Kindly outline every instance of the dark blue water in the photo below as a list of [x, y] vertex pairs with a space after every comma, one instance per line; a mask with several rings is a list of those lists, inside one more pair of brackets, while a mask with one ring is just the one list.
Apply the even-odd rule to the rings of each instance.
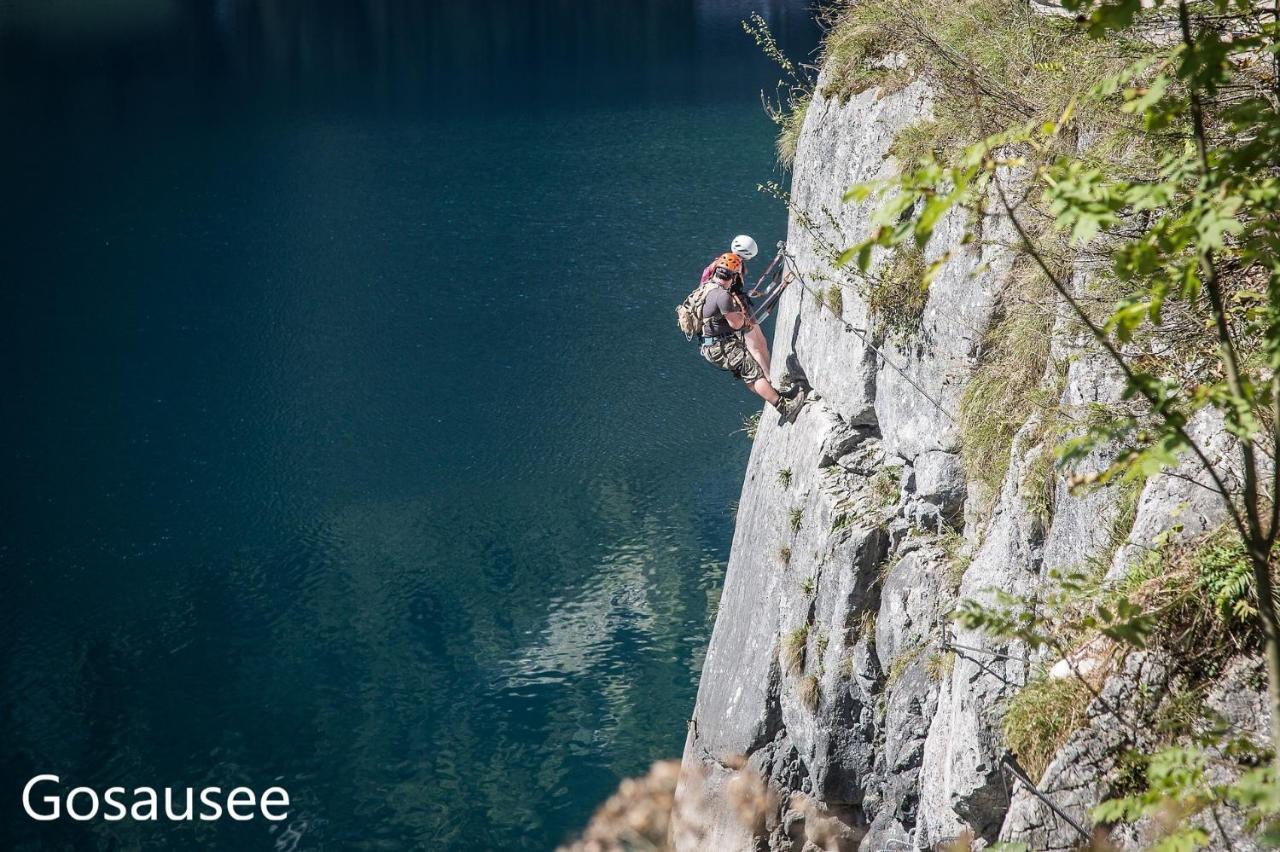
[[[137, 0], [0, 0], [0, 270], [0, 350], [5, 368], [0, 440], [0, 847], [548, 849], [581, 825], [619, 780], [680, 751], [721, 579], [748, 442], [734, 431], [756, 405], [741, 387], [707, 367], [675, 331], [672, 311], [708, 258], [741, 231], [767, 246], [782, 236], [786, 212], [755, 186], [778, 177], [758, 93], [778, 76], [737, 24], [758, 6], [795, 56], [810, 50], [817, 36], [803, 2], [664, 2]], [[37, 771], [60, 774], [67, 785], [286, 786], [294, 802], [287, 825], [35, 824], [19, 814], [20, 786]]]

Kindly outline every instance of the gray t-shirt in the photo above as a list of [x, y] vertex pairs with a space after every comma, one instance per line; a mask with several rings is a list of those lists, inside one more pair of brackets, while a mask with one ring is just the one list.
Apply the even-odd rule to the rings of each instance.
[[727, 289], [717, 285], [708, 295], [702, 310], [703, 324], [702, 332], [704, 336], [713, 337], [730, 334], [734, 331], [724, 316], [725, 313], [739, 312], [741, 308]]

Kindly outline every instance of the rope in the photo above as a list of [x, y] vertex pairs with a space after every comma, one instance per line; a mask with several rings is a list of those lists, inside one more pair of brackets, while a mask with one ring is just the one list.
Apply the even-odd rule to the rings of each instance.
[[1032, 794], [1068, 823], [1087, 841], [1092, 840], [1092, 835], [1077, 822], [1060, 808], [1034, 785], [1015, 763], [1010, 755], [1005, 754], [1001, 761], [1006, 765], [1017, 780], [1021, 782]]
[[947, 649], [980, 654], [999, 659], [1011, 660], [1027, 664], [1028, 660], [1022, 657], [1012, 655], [978, 648], [970, 646], [961, 645], [951, 642], [945, 642], [943, 647]]
[[[954, 423], [958, 419], [913, 379], [866, 336], [865, 330], [856, 328], [832, 311], [833, 315], [842, 323], [846, 332], [854, 332], [864, 344], [878, 354], [883, 360], [888, 365], [941, 412], [946, 417]], [[816, 291], [807, 285], [796, 266], [795, 259], [791, 254], [787, 253], [784, 247], [785, 262], [790, 268], [790, 273], [800, 284], [803, 289], [825, 304], [820, 291]]]

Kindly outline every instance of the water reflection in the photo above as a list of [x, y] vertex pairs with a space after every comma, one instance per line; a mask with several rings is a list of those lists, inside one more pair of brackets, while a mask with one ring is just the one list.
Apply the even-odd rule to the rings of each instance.
[[[0, 610], [0, 847], [237, 848], [363, 848], [546, 849], [579, 825], [620, 778], [680, 749], [720, 581], [747, 444], [735, 432], [752, 400], [706, 368], [671, 327], [670, 313], [708, 252], [738, 230], [780, 235], [785, 213], [754, 189], [773, 169], [771, 130], [756, 97], [776, 76], [736, 26], [755, 3], [739, 2], [257, 2], [13, 0], [0, 3], [0, 104], [15, 131], [0, 136], [0, 256], [5, 257], [0, 353], [7, 367]], [[14, 813], [24, 779], [51, 768], [83, 784], [286, 785], [296, 805], [288, 825], [35, 825]], [[811, 44], [801, 3], [762, 6], [798, 43]]]

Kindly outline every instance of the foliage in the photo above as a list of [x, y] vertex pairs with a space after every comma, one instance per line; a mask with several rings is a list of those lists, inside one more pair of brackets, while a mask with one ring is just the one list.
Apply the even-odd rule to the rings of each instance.
[[741, 428], [736, 431], [745, 433], [750, 440], [754, 440], [757, 434], [761, 413], [757, 411], [745, 417]]
[[930, 679], [936, 682], [941, 682], [950, 676], [953, 670], [956, 656], [954, 651], [948, 649], [947, 651], [935, 652], [931, 654], [926, 662], [926, 673]]
[[778, 551], [778, 558], [783, 567], [788, 566], [791, 560], [792, 554], [792, 548], [788, 546], [781, 546]]
[[916, 645], [901, 650], [892, 660], [886, 673], [886, 685], [891, 686], [900, 680], [913, 663], [919, 658], [925, 649], [925, 645]]
[[900, 495], [899, 487], [901, 472], [900, 468], [885, 465], [878, 469], [869, 479], [870, 492], [882, 508], [887, 508], [896, 504]]
[[775, 145], [778, 163], [785, 168], [791, 168], [794, 163], [804, 119], [811, 100], [811, 95], [804, 95], [791, 102], [788, 109], [778, 112], [774, 118], [779, 130]]
[[[1104, 586], [1096, 575], [1052, 573], [1053, 585], [1034, 596], [995, 595], [995, 604], [963, 601], [957, 619], [998, 639], [1025, 641], [1032, 649], [1048, 649], [1058, 657], [1073, 659], [1084, 649], [1094, 657], [1107, 655], [1097, 643], [1103, 635], [1121, 648], [1161, 647], [1175, 663], [1180, 687], [1165, 695], [1151, 722], [1152, 735], [1169, 746], [1150, 759], [1130, 756], [1126, 784], [1116, 784], [1122, 796], [1100, 807], [1095, 816], [1099, 821], [1154, 816], [1164, 835], [1157, 848], [1198, 848], [1199, 829], [1185, 819], [1213, 804], [1234, 803], [1258, 820], [1276, 813], [1268, 797], [1280, 794], [1266, 787], [1270, 774], [1243, 774], [1236, 782], [1209, 785], [1201, 772], [1206, 762], [1234, 758], [1236, 774], [1257, 764], [1263, 752], [1203, 707], [1202, 695], [1231, 656], [1260, 647], [1262, 640], [1256, 619], [1241, 619], [1236, 605], [1250, 596], [1235, 583], [1248, 566], [1233, 530], [1225, 528], [1205, 536], [1174, 542], [1165, 534], [1116, 586]], [[1075, 664], [1070, 678], [1033, 680], [1011, 699], [1002, 723], [1006, 742], [1032, 778], [1037, 778], [1073, 730], [1085, 723], [1084, 710], [1106, 670], [1098, 667], [1086, 677]]]
[[1102, 824], [1151, 818], [1159, 830], [1161, 838], [1151, 849], [1171, 852], [1204, 848], [1211, 842], [1207, 830], [1189, 818], [1209, 808], [1229, 803], [1248, 813], [1250, 827], [1256, 828], [1258, 824], [1280, 813], [1280, 789], [1270, 766], [1248, 769], [1229, 783], [1214, 782], [1210, 769], [1213, 757], [1201, 748], [1176, 746], [1161, 750], [1151, 757], [1146, 766], [1145, 776], [1146, 784], [1142, 792], [1105, 801], [1093, 810], [1093, 819]]
[[1057, 479], [1055, 476], [1054, 457], [1050, 447], [1044, 446], [1037, 450], [1028, 458], [1022, 484], [1022, 492], [1026, 503], [1032, 515], [1039, 523], [1041, 527], [1047, 529], [1055, 508]]
[[1197, 570], [1201, 587], [1213, 602], [1221, 620], [1229, 624], [1238, 623], [1248, 623], [1257, 618], [1258, 611], [1252, 600], [1256, 597], [1254, 579], [1243, 543], [1228, 531], [1224, 530], [1207, 541], [1198, 555]]
[[877, 619], [877, 613], [871, 609], [863, 613], [859, 620], [858, 629], [858, 635], [867, 642], [874, 642]]
[[811, 712], [815, 712], [820, 702], [821, 692], [818, 678], [811, 674], [804, 677], [799, 683], [797, 693], [801, 704]]
[[807, 642], [810, 630], [810, 626], [806, 623], [789, 633], [784, 640], [782, 652], [782, 666], [784, 671], [788, 673], [797, 673], [803, 670], [806, 656]]
[[803, 507], [797, 506], [789, 510], [788, 519], [788, 526], [792, 534], [798, 534], [803, 524], [804, 511]]
[[824, 292], [824, 300], [826, 305], [836, 317], [843, 317], [843, 292], [838, 284], [832, 284], [827, 287]]
[[744, 31], [753, 39], [764, 54], [780, 68], [783, 77], [776, 85], [772, 99], [761, 92], [761, 97], [766, 113], [779, 128], [776, 146], [779, 165], [789, 169], [793, 163], [804, 117], [812, 97], [814, 85], [810, 69], [797, 64], [785, 55], [778, 45], [765, 19], [758, 13], [752, 12], [748, 19], [741, 22]]
[[1168, 536], [1161, 536], [1111, 593], [1129, 599], [1152, 616], [1151, 641], [1176, 652], [1184, 667], [1194, 671], [1199, 678], [1214, 676], [1228, 657], [1243, 651], [1256, 651], [1262, 643], [1251, 582], [1252, 574], [1237, 537], [1230, 528], [1222, 528], [1208, 535], [1177, 542], [1170, 541]]
[[971, 554], [967, 553], [964, 534], [960, 530], [947, 526], [942, 530], [937, 543], [942, 549], [946, 559], [945, 586], [952, 594], [958, 593], [963, 577], [971, 562]]
[[1118, 39], [1106, 44], [1090, 39], [1083, 29], [1056, 17], [1035, 15], [1029, 4], [1010, 0], [939, 0], [908, 6], [889, 0], [848, 0], [832, 5], [827, 13], [830, 30], [825, 40], [825, 96], [843, 98], [877, 85], [883, 95], [926, 73], [937, 81], [933, 121], [911, 129], [912, 140], [895, 151], [907, 167], [923, 154], [937, 154], [942, 160], [960, 152], [973, 139], [984, 135], [982, 121], [1022, 120], [1035, 113], [1061, 113], [1079, 79], [1097, 76], [1132, 53], [1128, 44]]
[[[1256, 621], [1242, 620], [1236, 614], [1238, 605], [1250, 599], [1250, 591], [1239, 592], [1234, 581], [1244, 570], [1239, 550], [1232, 546], [1233, 532], [1227, 527], [1205, 536], [1174, 542], [1169, 534], [1162, 535], [1120, 582], [1105, 586], [1096, 573], [1050, 571], [1047, 586], [1033, 595], [1019, 596], [1001, 592], [993, 593], [990, 604], [972, 600], [961, 601], [956, 617], [963, 626], [983, 630], [995, 638], [1025, 642], [1034, 650], [1048, 649], [1059, 657], [1067, 657], [1073, 648], [1096, 640], [1099, 635], [1132, 649], [1157, 646], [1175, 653], [1184, 669], [1199, 679], [1214, 677], [1229, 656], [1259, 648], [1263, 640]], [[1205, 600], [1213, 600], [1216, 605], [1205, 607]]]
[[961, 459], [970, 480], [981, 482], [993, 491], [999, 488], [1010, 464], [1010, 450], [1014, 436], [1029, 416], [1039, 412], [1043, 420], [1051, 417], [1057, 398], [1053, 388], [1042, 388], [1041, 381], [1049, 361], [1053, 311], [1049, 306], [1049, 289], [1040, 276], [1022, 263], [1016, 269], [1002, 297], [999, 313], [984, 337], [978, 367], [962, 393], [960, 405]]
[[903, 340], [917, 330], [927, 303], [930, 272], [925, 263], [923, 253], [919, 247], [909, 245], [901, 247], [883, 263], [876, 276], [870, 279], [865, 297], [869, 313], [877, 326], [893, 339]]
[[784, 490], [788, 489], [790, 487], [793, 477], [792, 471], [790, 467], [779, 469], [777, 473], [777, 480], [780, 487]]
[[1030, 778], [1036, 781], [1040, 778], [1055, 754], [1073, 732], [1087, 722], [1087, 709], [1091, 696], [1088, 686], [1081, 678], [1054, 678], [1042, 676], [1025, 685], [1008, 703], [1002, 723], [1005, 740]]

